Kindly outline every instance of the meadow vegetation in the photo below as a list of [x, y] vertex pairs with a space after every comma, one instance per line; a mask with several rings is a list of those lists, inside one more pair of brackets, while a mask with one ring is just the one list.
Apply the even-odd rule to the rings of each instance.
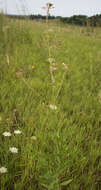
[[51, 22], [47, 25], [44, 23], [25, 20], [10, 19], [1, 14], [0, 17], [0, 190], [101, 190], [101, 28], [84, 27], [70, 26], [55, 22]]

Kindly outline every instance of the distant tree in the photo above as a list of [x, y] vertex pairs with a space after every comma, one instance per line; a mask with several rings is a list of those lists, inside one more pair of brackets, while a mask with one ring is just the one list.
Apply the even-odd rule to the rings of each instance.
[[[97, 15], [99, 14], [89, 17], [88, 17], [85, 15], [74, 15], [70, 17], [55, 16], [51, 16], [49, 10], [50, 12], [50, 8], [53, 8], [53, 4], [49, 3], [47, 5], [46, 3], [47, 9], [46, 8], [47, 12], [47, 19], [53, 20], [51, 19], [57, 19], [64, 23], [77, 25], [84, 26], [89, 26], [94, 27], [98, 26], [101, 27], [101, 14]], [[41, 14], [35, 15], [37, 14], [32, 14], [28, 16], [20, 15], [8, 15], [8, 17], [12, 18], [23, 19], [27, 18], [27, 17], [32, 20], [41, 20], [39, 19], [44, 20], [46, 19], [46, 16], [44, 15], [39, 15]]]

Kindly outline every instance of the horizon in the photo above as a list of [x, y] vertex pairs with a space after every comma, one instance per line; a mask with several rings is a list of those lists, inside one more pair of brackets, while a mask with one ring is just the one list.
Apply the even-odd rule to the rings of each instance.
[[38, 14], [42, 15], [46, 15], [46, 11], [41, 7], [44, 7], [46, 3], [51, 3], [53, 4], [55, 8], [50, 11], [51, 15], [54, 16], [69, 17], [75, 15], [81, 15], [92, 16], [101, 14], [101, 0], [88, 0], [90, 1], [86, 0], [83, 2], [82, 2], [79, 0], [72, 0], [69, 2], [65, 1], [67, 0], [62, 0], [62, 2], [58, 0], [49, 0], [51, 1], [45, 0], [38, 0], [37, 2], [33, 2], [33, 0], [1, 0], [0, 3], [0, 10], [7, 14], [12, 15], [38, 15]]
[[[77, 14], [69, 16], [65, 16], [55, 15], [51, 15], [49, 16], [60, 17], [66, 18], [65, 17], [80, 16], [83, 16], [90, 17], [98, 15], [101, 15], [101, 12], [100, 14], [96, 14], [88, 16], [88, 15], [81, 14]], [[31, 14], [27, 15], [21, 14], [6, 14], [9, 16], [19, 16], [23, 17], [24, 16], [37, 15], [45, 16], [47, 15], [37, 14]]]

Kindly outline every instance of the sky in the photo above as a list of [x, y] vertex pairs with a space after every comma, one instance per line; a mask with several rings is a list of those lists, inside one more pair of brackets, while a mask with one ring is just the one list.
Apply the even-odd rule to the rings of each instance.
[[53, 3], [54, 5], [54, 9], [51, 10], [51, 15], [67, 17], [69, 16], [83, 14], [81, 15], [93, 16], [91, 15], [101, 14], [101, 0], [0, 0], [0, 10], [6, 13], [11, 14], [40, 14], [45, 15], [46, 13], [44, 9], [41, 7], [44, 7], [46, 3]]

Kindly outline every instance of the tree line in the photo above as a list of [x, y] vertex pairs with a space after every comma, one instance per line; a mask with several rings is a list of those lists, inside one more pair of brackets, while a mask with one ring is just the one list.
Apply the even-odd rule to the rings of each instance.
[[[75, 25], [86, 26], [91, 26], [95, 27], [97, 26], [101, 26], [101, 14], [96, 14], [98, 15], [91, 16], [89, 17], [85, 15], [74, 15], [70, 17], [54, 16], [49, 16], [48, 19], [51, 20], [58, 20], [64, 23], [69, 24]], [[13, 18], [24, 19], [29, 18], [27, 19], [34, 20], [38, 20], [36, 21], [41, 20], [43, 20], [43, 22], [46, 18], [47, 17], [39, 14], [38, 15], [34, 14], [31, 14], [33, 15], [26, 16], [22, 15], [24, 16], [18, 15], [7, 15], [12, 18], [13, 16]]]

